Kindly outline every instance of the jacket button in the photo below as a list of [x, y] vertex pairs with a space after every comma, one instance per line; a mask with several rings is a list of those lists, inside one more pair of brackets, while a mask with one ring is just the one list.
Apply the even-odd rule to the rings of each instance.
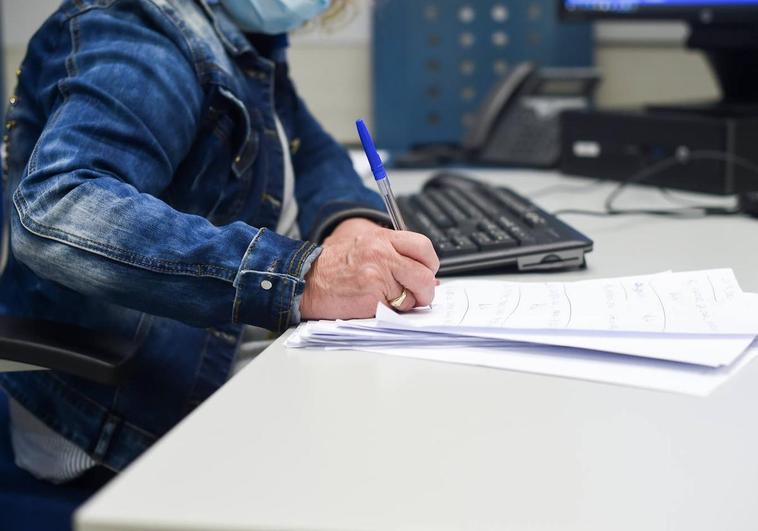
[[295, 137], [290, 143], [290, 155], [294, 155], [298, 152], [301, 145], [301, 141], [299, 137]]
[[16, 104], [18, 100], [16, 96], [11, 96], [9, 100], [10, 105], [12, 105], [12, 106]]
[[259, 80], [266, 80], [268, 76], [267, 76], [266, 72], [260, 71], [253, 68], [247, 68], [243, 71], [248, 77]]
[[262, 289], [267, 291], [271, 289], [273, 286], [272, 282], [268, 280], [263, 280], [260, 285]]
[[16, 123], [16, 121], [14, 120], [10, 120], [6, 122], [6, 129], [9, 131], [15, 127]]

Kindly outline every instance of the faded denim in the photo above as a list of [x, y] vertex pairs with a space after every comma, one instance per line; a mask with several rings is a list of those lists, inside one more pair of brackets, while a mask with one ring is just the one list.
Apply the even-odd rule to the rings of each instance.
[[[141, 342], [132, 377], [116, 389], [53, 372], [0, 374], [0, 385], [23, 406], [109, 469], [122, 469], [226, 380], [236, 353], [243, 323], [281, 331], [299, 320], [297, 305], [304, 288], [304, 270], [319, 251], [317, 243], [339, 220], [356, 215], [385, 220], [381, 198], [363, 186], [343, 149], [319, 126], [295, 92], [282, 56], [286, 37], [243, 36], [217, 2], [205, 0], [75, 0], [65, 1], [32, 39], [21, 70], [15, 101], [7, 113], [7, 153], [4, 189], [6, 215], [10, 215], [13, 254], [0, 283], [0, 313], [70, 322]], [[275, 111], [290, 139], [301, 233], [311, 241], [292, 240], [273, 232], [280, 214], [283, 189], [283, 152], [276, 132]]]

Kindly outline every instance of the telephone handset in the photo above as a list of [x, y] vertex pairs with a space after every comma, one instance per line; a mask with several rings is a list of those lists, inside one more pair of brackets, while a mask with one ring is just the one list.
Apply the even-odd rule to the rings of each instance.
[[521, 63], [491, 91], [481, 106], [462, 144], [467, 159], [473, 162], [541, 167], [549, 167], [557, 164], [560, 154], [560, 112], [570, 109], [584, 109], [590, 106], [599, 78], [598, 72], [591, 68], [538, 68], [530, 63]]

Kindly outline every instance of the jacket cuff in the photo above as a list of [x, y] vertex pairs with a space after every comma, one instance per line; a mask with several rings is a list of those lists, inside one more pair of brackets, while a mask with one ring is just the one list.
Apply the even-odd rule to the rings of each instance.
[[233, 308], [233, 322], [238, 323], [251, 324], [276, 331], [282, 331], [299, 321], [299, 303], [305, 287], [304, 277], [313, 262], [320, 252], [320, 248], [312, 243], [291, 239], [266, 229], [260, 229], [248, 247], [234, 281], [236, 290]]
[[359, 206], [348, 205], [341, 203], [334, 203], [321, 211], [321, 220], [312, 231], [309, 240], [321, 243], [330, 235], [339, 223], [350, 218], [361, 218], [368, 219], [386, 227], [392, 227], [391, 219], [385, 211], [373, 209], [362, 205]]

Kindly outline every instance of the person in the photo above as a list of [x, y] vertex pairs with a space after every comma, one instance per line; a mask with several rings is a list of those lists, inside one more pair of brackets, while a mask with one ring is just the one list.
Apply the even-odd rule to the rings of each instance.
[[12, 252], [0, 282], [0, 312], [75, 324], [132, 340], [139, 344], [129, 379], [117, 386], [104, 386], [52, 371], [1, 374], [0, 384], [11, 399], [12, 433], [17, 463], [37, 476], [56, 482], [70, 481], [95, 468], [119, 472], [230, 377], [246, 324], [280, 332], [302, 320], [372, 317], [378, 303], [392, 304], [402, 311], [432, 302], [439, 262], [427, 237], [391, 229], [378, 194], [363, 186], [346, 153], [319, 125], [293, 87], [286, 60], [287, 32], [316, 17], [333, 16], [349, 0], [66, 0], [31, 39], [7, 116], [5, 188]]

